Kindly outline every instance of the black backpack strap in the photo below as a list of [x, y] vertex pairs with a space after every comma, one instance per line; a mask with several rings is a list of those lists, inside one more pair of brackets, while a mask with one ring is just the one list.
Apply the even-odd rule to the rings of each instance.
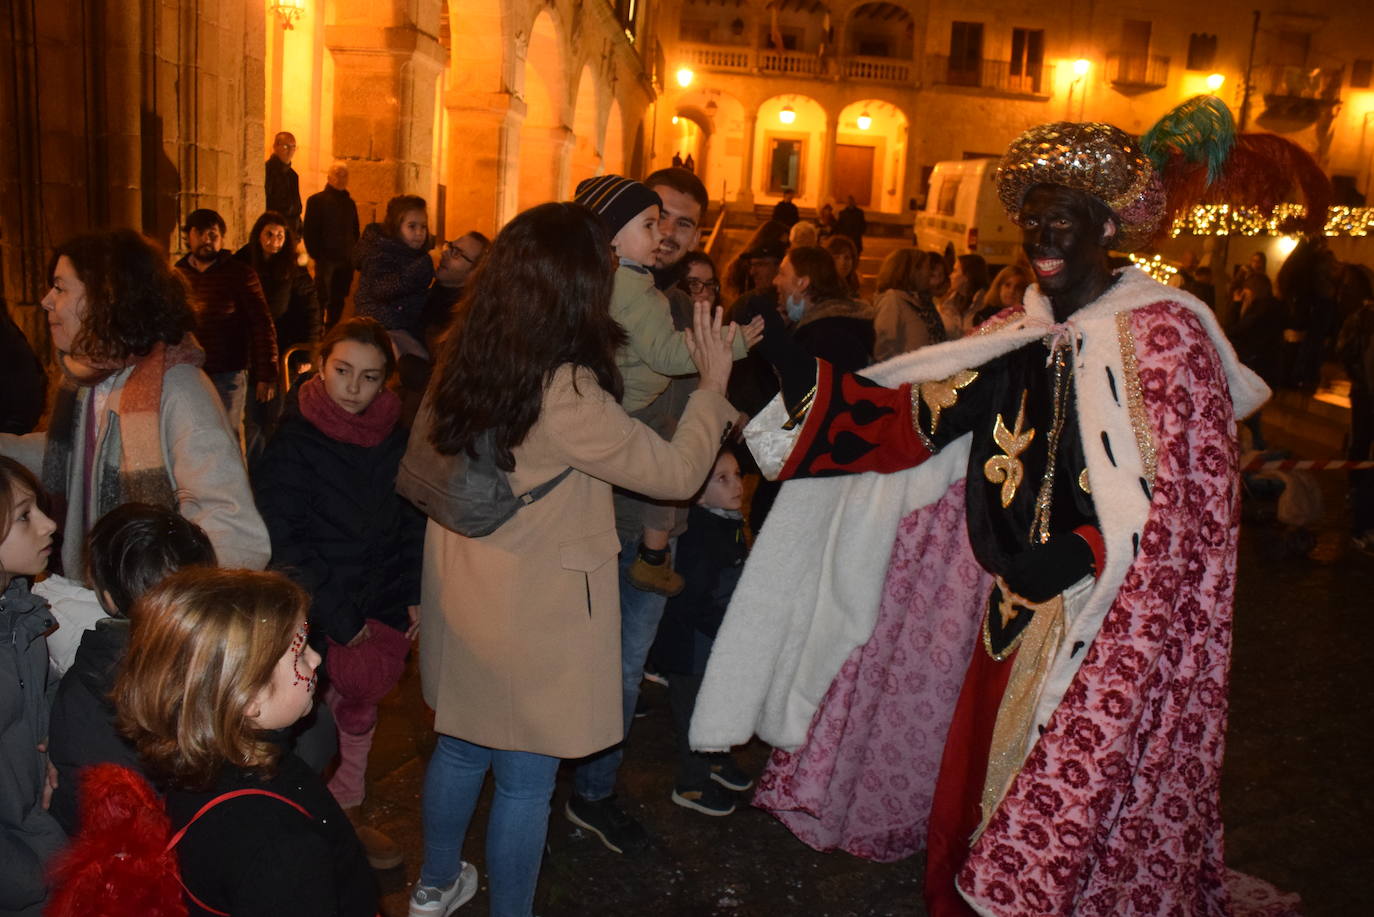
[[518, 498], [523, 506], [527, 506], [550, 492], [572, 472], [573, 468], [569, 466], [553, 478], [532, 489]]

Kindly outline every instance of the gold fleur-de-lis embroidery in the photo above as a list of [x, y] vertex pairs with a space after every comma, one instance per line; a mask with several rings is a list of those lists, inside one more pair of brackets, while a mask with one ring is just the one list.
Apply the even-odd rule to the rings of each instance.
[[1027, 392], [1023, 392], [1013, 430], [1008, 430], [1001, 414], [997, 415], [993, 435], [994, 441], [1005, 453], [991, 457], [985, 462], [984, 471], [986, 479], [993, 484], [1001, 483], [1001, 503], [1004, 509], [1009, 506], [1024, 476], [1024, 466], [1019, 457], [1028, 447], [1035, 434], [1035, 429], [1023, 429]]
[[974, 382], [978, 378], [979, 372], [972, 370], [963, 370], [944, 380], [925, 382], [919, 384], [920, 395], [930, 414], [930, 435], [934, 435], [938, 426], [940, 415], [943, 409], [952, 407], [957, 403], [958, 391]]

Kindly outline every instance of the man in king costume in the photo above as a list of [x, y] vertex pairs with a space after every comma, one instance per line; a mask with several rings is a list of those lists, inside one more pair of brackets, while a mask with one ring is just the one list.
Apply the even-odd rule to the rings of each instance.
[[1060, 123], [1036, 127], [1012, 142], [996, 175], [999, 197], [1018, 226], [1037, 279], [1022, 308], [1005, 311], [971, 337], [907, 354], [854, 375], [807, 357], [771, 328], [760, 348], [779, 372], [783, 393], [751, 421], [745, 435], [765, 475], [790, 480], [762, 530], [715, 645], [692, 727], [693, 747], [722, 750], [757, 734], [777, 747], [755, 799], [810, 845], [893, 861], [927, 847], [926, 899], [931, 914], [1223, 915], [1231, 913], [1236, 880], [1224, 867], [1219, 803], [1239, 514], [1235, 421], [1260, 407], [1270, 391], [1235, 355], [1206, 304], [1131, 267], [1112, 270], [1107, 251], [1143, 248], [1160, 228], [1165, 200], [1156, 170], [1131, 137], [1111, 125]]

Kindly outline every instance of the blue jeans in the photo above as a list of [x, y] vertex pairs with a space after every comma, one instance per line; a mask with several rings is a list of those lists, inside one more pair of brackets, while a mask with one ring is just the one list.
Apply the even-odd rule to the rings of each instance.
[[210, 380], [221, 398], [231, 430], [238, 437], [241, 449], [244, 445], [244, 418], [247, 399], [248, 375], [246, 370], [228, 372], [209, 374]]
[[[630, 539], [622, 538], [619, 560], [619, 585], [621, 620], [621, 662], [624, 733], [627, 737], [639, 695], [645, 661], [654, 641], [667, 600], [665, 596], [640, 590], [630, 582], [628, 573], [636, 558], [639, 536], [638, 532]], [[574, 769], [574, 791], [581, 797], [590, 801], [605, 799], [613, 794], [618, 770], [624, 755], [624, 742], [581, 760]]]
[[560, 759], [534, 753], [493, 749], [441, 734], [426, 772], [422, 804], [424, 839], [424, 860], [420, 874], [420, 884], [444, 888], [456, 880], [461, 868], [461, 848], [488, 769], [494, 773], [495, 791], [487, 829], [486, 863], [490, 887], [490, 914], [494, 917], [530, 917], [547, 833], [550, 805]]

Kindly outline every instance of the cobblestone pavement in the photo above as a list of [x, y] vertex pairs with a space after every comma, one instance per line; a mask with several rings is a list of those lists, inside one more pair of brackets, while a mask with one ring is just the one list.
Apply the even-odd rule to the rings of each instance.
[[[1310, 556], [1294, 556], [1280, 526], [1251, 519], [1243, 532], [1235, 625], [1229, 733], [1222, 794], [1229, 865], [1302, 895], [1307, 917], [1338, 917], [1369, 912], [1367, 881], [1374, 867], [1374, 745], [1370, 737], [1374, 559], [1353, 549], [1347, 536], [1343, 476], [1321, 478], [1327, 507]], [[648, 715], [636, 721], [621, 778], [620, 797], [658, 838], [653, 850], [636, 857], [615, 856], [560, 814], [569, 789], [569, 770], [561, 773], [535, 912], [543, 917], [650, 914], [660, 917], [800, 915], [823, 917], [921, 915], [921, 856], [893, 864], [873, 864], [842, 854], [819, 854], [804, 846], [767, 814], [744, 805], [730, 818], [709, 818], [678, 807], [670, 802], [673, 743], [665, 691], [646, 684]], [[380, 875], [388, 917], [406, 914], [405, 890], [418, 874], [421, 846], [419, 807], [424, 761], [433, 741], [413, 667], [384, 708], [372, 765], [368, 819], [400, 841], [408, 856], [403, 866]], [[485, 800], [467, 840], [464, 856], [482, 866]], [[768, 750], [756, 742], [739, 755], [740, 762], [756, 772]], [[459, 914], [487, 913], [484, 888]]]

